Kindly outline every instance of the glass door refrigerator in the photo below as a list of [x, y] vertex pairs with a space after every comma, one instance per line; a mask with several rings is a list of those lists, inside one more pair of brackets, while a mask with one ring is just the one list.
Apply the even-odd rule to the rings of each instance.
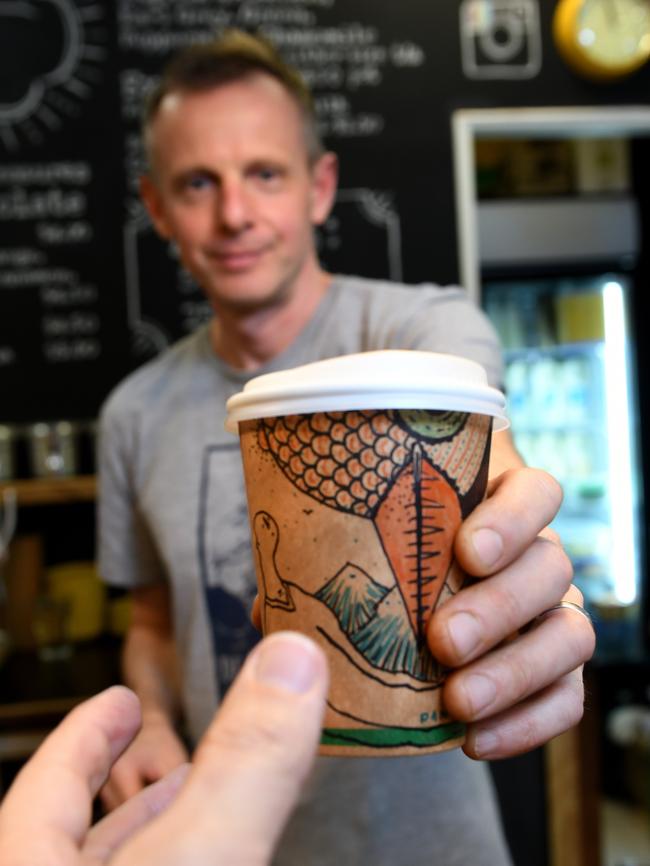
[[[561, 482], [565, 499], [553, 524], [573, 562], [576, 582], [582, 591], [598, 632], [598, 654], [601, 659], [634, 660], [644, 653], [643, 597], [643, 488], [640, 465], [639, 408], [631, 301], [634, 288], [634, 232], [628, 229], [635, 217], [633, 203], [628, 201], [626, 219], [617, 219], [619, 237], [610, 220], [607, 243], [600, 243], [598, 227], [592, 225], [585, 233], [584, 220], [596, 219], [580, 214], [580, 226], [571, 232], [570, 218], [547, 213], [544, 244], [536, 237], [534, 257], [528, 257], [517, 244], [518, 262], [508, 261], [509, 244], [499, 251], [483, 243], [481, 294], [484, 307], [500, 335], [505, 351], [505, 386], [515, 445], [529, 465], [546, 469]], [[573, 240], [574, 258], [555, 257], [554, 233]], [[523, 203], [519, 203], [504, 221], [521, 220]], [[581, 235], [589, 239], [585, 245], [575, 244]]]
[[585, 666], [586, 710], [582, 723], [570, 738], [573, 775], [581, 805], [576, 812], [576, 829], [608, 866], [621, 862], [646, 863], [650, 834], [632, 836], [623, 856], [612, 857], [612, 842], [636, 827], [650, 827], [650, 630], [648, 619], [648, 512], [644, 503], [650, 503], [650, 452], [646, 446], [650, 424], [650, 357], [643, 300], [650, 282], [650, 139], [644, 118], [642, 129], [626, 122], [620, 110], [609, 107], [598, 112], [581, 108], [564, 115], [553, 110], [500, 112], [495, 119], [473, 116], [457, 121], [459, 229], [462, 271], [467, 285], [476, 293], [503, 340], [506, 388], [514, 441], [527, 462], [555, 474], [564, 489], [564, 501], [553, 524], [572, 560], [576, 580], [597, 628], [596, 656]]

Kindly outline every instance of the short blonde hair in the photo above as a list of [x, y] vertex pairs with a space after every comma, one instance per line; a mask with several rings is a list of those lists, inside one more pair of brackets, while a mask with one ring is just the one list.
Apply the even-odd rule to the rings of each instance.
[[193, 44], [181, 50], [164, 69], [161, 79], [146, 101], [143, 118], [143, 138], [150, 157], [149, 132], [165, 97], [172, 92], [198, 92], [211, 89], [259, 74], [271, 76], [280, 82], [299, 109], [303, 121], [308, 161], [313, 165], [325, 151], [317, 126], [317, 121], [311, 92], [299, 72], [293, 67], [286, 63], [272, 43], [262, 37], [239, 30], [226, 30], [219, 38], [208, 42]]

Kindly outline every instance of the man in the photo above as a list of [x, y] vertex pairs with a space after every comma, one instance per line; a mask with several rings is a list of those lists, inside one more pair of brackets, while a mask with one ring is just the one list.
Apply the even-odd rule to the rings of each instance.
[[[143, 702], [143, 731], [115, 768], [104, 798], [112, 806], [187, 758], [176, 727], [181, 714], [192, 741], [199, 738], [255, 636], [247, 617], [255, 582], [237, 442], [223, 432], [225, 401], [253, 375], [345, 353], [384, 348], [426, 349], [465, 355], [484, 364], [493, 385], [501, 381], [500, 351], [490, 324], [459, 289], [410, 288], [327, 274], [318, 262], [312, 229], [326, 219], [336, 192], [337, 161], [319, 142], [309, 96], [300, 80], [265, 43], [235, 32], [213, 45], [188, 49], [169, 69], [149, 104], [144, 127], [151, 172], [142, 182], [142, 195], [159, 235], [176, 243], [183, 263], [200, 284], [215, 314], [207, 325], [131, 376], [109, 399], [102, 416], [100, 564], [105, 579], [133, 590], [133, 616], [124, 651], [125, 678]], [[548, 525], [560, 505], [560, 487], [545, 473], [524, 468], [506, 432], [493, 436], [490, 497], [462, 525], [455, 546], [458, 563], [474, 578], [485, 578], [437, 609], [427, 635], [434, 655], [455, 670], [444, 688], [449, 712], [470, 723], [465, 753], [475, 758], [499, 758], [533, 748], [576, 722], [582, 713], [581, 665], [593, 652], [592, 626], [574, 609], [560, 609], [515, 640], [507, 640], [563, 599], [581, 603], [580, 593], [570, 585], [571, 567]], [[495, 866], [508, 863], [485, 767], [454, 752], [420, 759], [319, 759], [313, 781], [285, 834], [277, 856], [278, 864], [432, 863], [434, 850], [440, 862]]]
[[134, 694], [121, 687], [114, 687], [79, 706], [55, 730], [19, 774], [0, 806], [0, 862], [5, 866], [87, 866], [110, 862], [114, 866], [197, 866], [202, 863], [224, 866], [240, 863], [255, 866], [267, 864], [313, 760], [320, 733], [328, 681], [326, 661], [321, 649], [300, 634], [280, 632], [262, 641], [251, 654], [200, 745], [192, 769], [184, 764], [156, 784], [148, 787], [90, 829], [89, 822], [93, 798], [115, 760], [133, 738], [139, 725], [139, 706]]

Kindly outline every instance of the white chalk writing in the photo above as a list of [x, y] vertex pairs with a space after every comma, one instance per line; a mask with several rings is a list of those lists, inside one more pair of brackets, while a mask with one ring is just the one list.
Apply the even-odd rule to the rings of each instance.
[[21, 247], [17, 248], [12, 248], [0, 249], [0, 266], [22, 268], [42, 264], [46, 262], [46, 256], [43, 251], [27, 247]]
[[[190, 42], [203, 41], [226, 27], [239, 26], [260, 31], [274, 42], [289, 62], [297, 67], [315, 94], [317, 114], [322, 135], [333, 138], [366, 138], [381, 135], [388, 123], [383, 115], [359, 104], [358, 94], [381, 87], [388, 69], [408, 70], [422, 65], [426, 59], [424, 49], [413, 41], [392, 33], [394, 41], [384, 42], [379, 27], [363, 21], [341, 21], [334, 25], [320, 21], [320, 12], [334, 8], [336, 0], [181, 0], [169, 0], [165, 4], [155, 0], [121, 0], [118, 9], [120, 44], [143, 59], [151, 55], [162, 55]], [[123, 118], [134, 122], [140, 117], [143, 99], [156, 79], [142, 70], [131, 68], [122, 73], [121, 85]], [[354, 95], [354, 103], [345, 97], [347, 93]]]
[[8, 191], [0, 193], [0, 220], [31, 220], [46, 217], [55, 217], [66, 218], [80, 216], [85, 212], [87, 200], [85, 194], [79, 191], [65, 192], [62, 188], [55, 187], [42, 191], [28, 192], [24, 187], [14, 187]]
[[86, 243], [92, 240], [94, 234], [93, 229], [90, 223], [86, 221], [75, 221], [67, 223], [37, 223], [35, 230], [37, 240], [44, 244], [49, 245], [73, 244]]
[[92, 170], [90, 164], [85, 162], [53, 162], [47, 163], [0, 165], [0, 184], [43, 185], [53, 184], [83, 186], [90, 182], [92, 175]]
[[10, 366], [16, 362], [17, 356], [14, 348], [10, 346], [4, 345], [0, 345], [0, 366], [6, 367]]
[[58, 308], [93, 304], [98, 298], [98, 288], [94, 285], [86, 285], [80, 284], [78, 285], [60, 287], [54, 286], [43, 286], [40, 291], [41, 302], [45, 307]]
[[75, 278], [74, 272], [68, 269], [62, 268], [38, 268], [15, 271], [0, 272], [0, 288], [14, 289], [23, 287], [40, 286], [46, 283], [53, 283], [68, 284], [74, 282]]
[[42, 330], [45, 335], [49, 337], [58, 337], [74, 335], [86, 335], [98, 333], [100, 326], [99, 318], [97, 315], [85, 312], [76, 311], [66, 315], [58, 315], [60, 316], [49, 315], [42, 318]]
[[43, 347], [43, 353], [47, 361], [51, 363], [62, 363], [94, 360], [101, 355], [101, 345], [98, 340], [88, 339], [73, 339], [71, 340], [56, 340], [46, 342]]

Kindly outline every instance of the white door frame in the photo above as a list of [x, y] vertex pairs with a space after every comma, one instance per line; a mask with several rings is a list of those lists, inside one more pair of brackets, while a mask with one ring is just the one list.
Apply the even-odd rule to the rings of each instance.
[[452, 124], [457, 240], [460, 282], [476, 302], [480, 301], [480, 273], [477, 198], [475, 171], [474, 143], [476, 138], [575, 138], [586, 137], [599, 138], [650, 135], [650, 108], [643, 106], [623, 106], [577, 107], [558, 107], [490, 109], [462, 109], [452, 113]]

